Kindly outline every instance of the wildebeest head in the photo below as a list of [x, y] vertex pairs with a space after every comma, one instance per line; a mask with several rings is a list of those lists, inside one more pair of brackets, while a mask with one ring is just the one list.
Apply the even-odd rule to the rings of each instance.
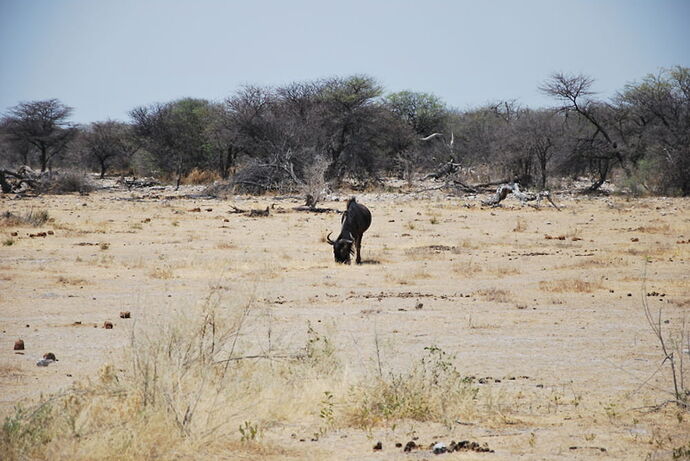
[[336, 262], [348, 264], [350, 263], [350, 256], [354, 253], [353, 242], [354, 244], [354, 239], [350, 233], [349, 238], [340, 238], [333, 242], [330, 237], [331, 233], [329, 233], [327, 237], [327, 242], [333, 246], [334, 256]]

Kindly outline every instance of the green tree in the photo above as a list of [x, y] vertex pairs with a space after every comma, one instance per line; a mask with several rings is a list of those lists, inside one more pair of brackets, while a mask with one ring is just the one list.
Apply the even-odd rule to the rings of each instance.
[[176, 188], [180, 185], [181, 178], [195, 168], [210, 168], [213, 162], [212, 147], [208, 137], [208, 127], [212, 112], [210, 103], [204, 99], [186, 98], [164, 104], [156, 104], [136, 108], [130, 112], [133, 121], [134, 131], [154, 157], [157, 164], [161, 171], [174, 174], [176, 178]]
[[449, 115], [445, 105], [442, 100], [434, 95], [427, 93], [408, 91], [403, 91], [390, 94], [384, 99], [391, 111], [411, 126], [419, 136], [427, 136], [435, 132], [443, 132]]
[[645, 159], [647, 165], [657, 165], [665, 174], [659, 175], [657, 170], [653, 171], [654, 176], [658, 176], [661, 192], [669, 192], [690, 195], [690, 68], [678, 66], [674, 68], [663, 70], [657, 75], [648, 75], [639, 82], [628, 84], [616, 99], [622, 110], [626, 111], [633, 123], [628, 124], [624, 134], [630, 139], [637, 140], [638, 151], [637, 160]]

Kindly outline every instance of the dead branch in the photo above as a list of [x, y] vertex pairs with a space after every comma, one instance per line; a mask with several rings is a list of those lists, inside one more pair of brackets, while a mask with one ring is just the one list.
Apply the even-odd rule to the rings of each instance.
[[250, 217], [265, 217], [269, 216], [270, 212], [270, 208], [268, 205], [265, 210], [259, 209], [251, 209], [248, 215]]
[[254, 359], [271, 359], [269, 360], [278, 359], [299, 359], [304, 357], [304, 354], [275, 354], [273, 355], [260, 354], [256, 355], [249, 355], [245, 356], [233, 357], [227, 359], [215, 361], [214, 363], [226, 363], [236, 361]]
[[456, 172], [460, 166], [460, 163], [455, 163], [452, 159], [447, 162], [441, 165], [437, 170], [433, 172], [428, 174], [421, 179], [426, 180], [430, 178], [439, 179], [445, 176], [452, 174]]
[[265, 217], [269, 216], [270, 212], [270, 207], [268, 206], [264, 209], [255, 209], [247, 210], [243, 209], [230, 205], [232, 209], [228, 211], [228, 213], [235, 214], [244, 214], [250, 217]]

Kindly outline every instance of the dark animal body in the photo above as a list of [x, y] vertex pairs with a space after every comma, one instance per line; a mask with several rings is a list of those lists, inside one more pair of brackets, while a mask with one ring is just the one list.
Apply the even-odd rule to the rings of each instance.
[[367, 207], [357, 202], [354, 197], [348, 200], [346, 211], [342, 213], [341, 223], [342, 225], [340, 234], [335, 241], [330, 239], [331, 232], [327, 237], [327, 242], [333, 246], [334, 256], [336, 262], [349, 264], [351, 255], [356, 250], [356, 263], [361, 264], [361, 247], [362, 237], [364, 233], [369, 227], [371, 223], [371, 214]]

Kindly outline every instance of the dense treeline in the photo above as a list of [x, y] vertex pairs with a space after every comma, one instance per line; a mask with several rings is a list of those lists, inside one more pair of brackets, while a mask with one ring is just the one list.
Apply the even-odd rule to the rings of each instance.
[[191, 98], [132, 108], [129, 123], [108, 120], [81, 126], [68, 122], [72, 109], [56, 99], [21, 103], [5, 112], [0, 125], [0, 169], [16, 169], [23, 164], [44, 171], [54, 168], [87, 169], [101, 173], [154, 175], [178, 182], [193, 173], [226, 179], [239, 188], [253, 192], [304, 185], [316, 171], [333, 184], [344, 180], [367, 183], [392, 174], [408, 179], [447, 163], [486, 172], [499, 179], [519, 180], [522, 185], [548, 189], [550, 180], [565, 176], [590, 176], [590, 190], [597, 190], [615, 171], [634, 192], [690, 195], [690, 68], [676, 66], [627, 85], [608, 101], [595, 97], [592, 79], [584, 75], [553, 74], [539, 88], [554, 99], [554, 107], [531, 109], [507, 100], [464, 111], [449, 108], [442, 100], [430, 94], [407, 91], [389, 94], [371, 77], [362, 75], [290, 84], [276, 88], [245, 86], [221, 103]]

